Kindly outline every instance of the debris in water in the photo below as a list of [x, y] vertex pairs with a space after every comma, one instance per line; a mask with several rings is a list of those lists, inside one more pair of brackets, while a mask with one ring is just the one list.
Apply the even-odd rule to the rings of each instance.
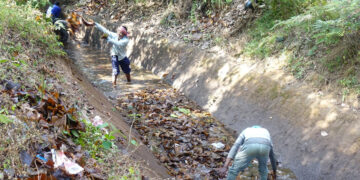
[[226, 145], [220, 142], [217, 142], [215, 143], [210, 144], [217, 149], [223, 149], [225, 146]]
[[127, 110], [127, 114], [135, 116], [127, 116], [129, 123], [134, 123], [134, 126], [142, 136], [142, 140], [165, 165], [169, 170], [170, 173], [180, 179], [194, 179], [198, 177], [210, 178], [209, 172], [215, 168], [221, 167], [225, 161], [228, 151], [233, 140], [230, 134], [227, 133], [223, 126], [211, 117], [210, 113], [204, 112], [197, 107], [196, 104], [190, 101], [183, 95], [179, 93], [174, 89], [160, 89], [152, 90], [148, 89], [133, 93], [128, 94], [119, 100], [119, 104], [123, 109]]
[[328, 136], [328, 133], [325, 131], [321, 131], [321, 136], [325, 136], [323, 137]]

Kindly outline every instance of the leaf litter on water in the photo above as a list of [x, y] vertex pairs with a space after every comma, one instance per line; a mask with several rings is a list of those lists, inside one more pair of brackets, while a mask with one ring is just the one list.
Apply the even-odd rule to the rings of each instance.
[[[225, 161], [228, 152], [234, 139], [224, 129], [223, 125], [210, 116], [210, 113], [204, 111], [195, 104], [173, 89], [146, 89], [134, 93], [130, 93], [119, 99], [118, 106], [128, 112], [127, 118], [129, 123], [134, 123], [134, 126], [141, 135], [143, 143], [148, 146], [159, 159], [168, 169], [171, 174], [181, 179], [193, 179], [200, 175], [204, 177], [213, 178], [217, 179], [217, 174], [214, 169], [221, 167]], [[212, 143], [221, 143], [225, 145], [221, 148], [215, 148]], [[138, 120], [132, 122], [135, 116]], [[229, 138], [222, 138], [225, 136]]]

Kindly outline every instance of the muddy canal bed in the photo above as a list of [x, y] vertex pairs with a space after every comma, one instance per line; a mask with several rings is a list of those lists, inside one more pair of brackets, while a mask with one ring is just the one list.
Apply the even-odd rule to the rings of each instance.
[[[124, 75], [121, 73], [118, 78], [118, 84], [116, 88], [112, 88], [111, 77], [111, 62], [108, 52], [93, 49], [79, 46], [70, 46], [67, 50], [69, 56], [73, 59], [74, 63], [87, 77], [92, 84], [104, 93], [104, 94], [123, 115], [125, 120], [134, 128], [135, 128], [142, 137], [143, 144], [145, 144], [168, 170], [169, 174], [179, 179], [221, 179], [217, 174], [215, 169], [221, 167], [225, 161], [227, 155], [235, 139], [224, 127], [224, 125], [212, 117], [208, 112], [204, 111], [198, 106], [176, 90], [163, 83], [161, 79], [151, 73], [132, 66], [132, 83], [128, 84]], [[242, 179], [257, 179], [258, 175], [256, 161], [253, 164], [238, 176]], [[278, 179], [296, 179], [293, 173], [287, 169], [279, 168], [278, 172]]]

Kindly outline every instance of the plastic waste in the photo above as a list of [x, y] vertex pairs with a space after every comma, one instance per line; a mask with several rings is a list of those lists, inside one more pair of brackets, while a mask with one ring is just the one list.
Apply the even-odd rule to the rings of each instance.
[[49, 6], [49, 7], [46, 12], [46, 18], [50, 18], [51, 16], [51, 11], [53, 7], [54, 6]]
[[45, 164], [48, 160], [40, 155], [39, 154], [35, 156], [37, 157], [37, 158], [45, 162]]
[[220, 142], [218, 142], [210, 144], [217, 149], [222, 149], [226, 146], [224, 144]]
[[24, 150], [20, 152], [20, 158], [23, 164], [27, 164], [25, 165], [30, 166], [33, 160], [32, 156], [26, 151], [24, 151]]
[[95, 126], [99, 126], [103, 124], [104, 124], [104, 123], [101, 117], [99, 116], [95, 116], [93, 119], [92, 125], [93, 124]]
[[60, 166], [64, 165], [65, 169], [65, 171], [69, 174], [77, 174], [84, 170], [81, 166], [74, 162], [73, 162], [68, 158], [66, 156], [63, 151], [56, 151], [53, 149], [52, 149], [54, 164], [54, 168], [60, 167]]
[[66, 173], [73, 174], [77, 174], [84, 170], [81, 166], [76, 163], [73, 162], [69, 160], [68, 160], [64, 163], [65, 169], [68, 172]]

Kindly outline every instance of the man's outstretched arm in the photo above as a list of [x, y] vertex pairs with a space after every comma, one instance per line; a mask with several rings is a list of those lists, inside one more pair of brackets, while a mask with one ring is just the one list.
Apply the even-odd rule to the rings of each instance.
[[116, 33], [110, 31], [98, 23], [95, 22], [95, 27], [97, 28], [101, 31], [106, 34], [108, 34], [108, 36], [112, 38], [116, 37]]

